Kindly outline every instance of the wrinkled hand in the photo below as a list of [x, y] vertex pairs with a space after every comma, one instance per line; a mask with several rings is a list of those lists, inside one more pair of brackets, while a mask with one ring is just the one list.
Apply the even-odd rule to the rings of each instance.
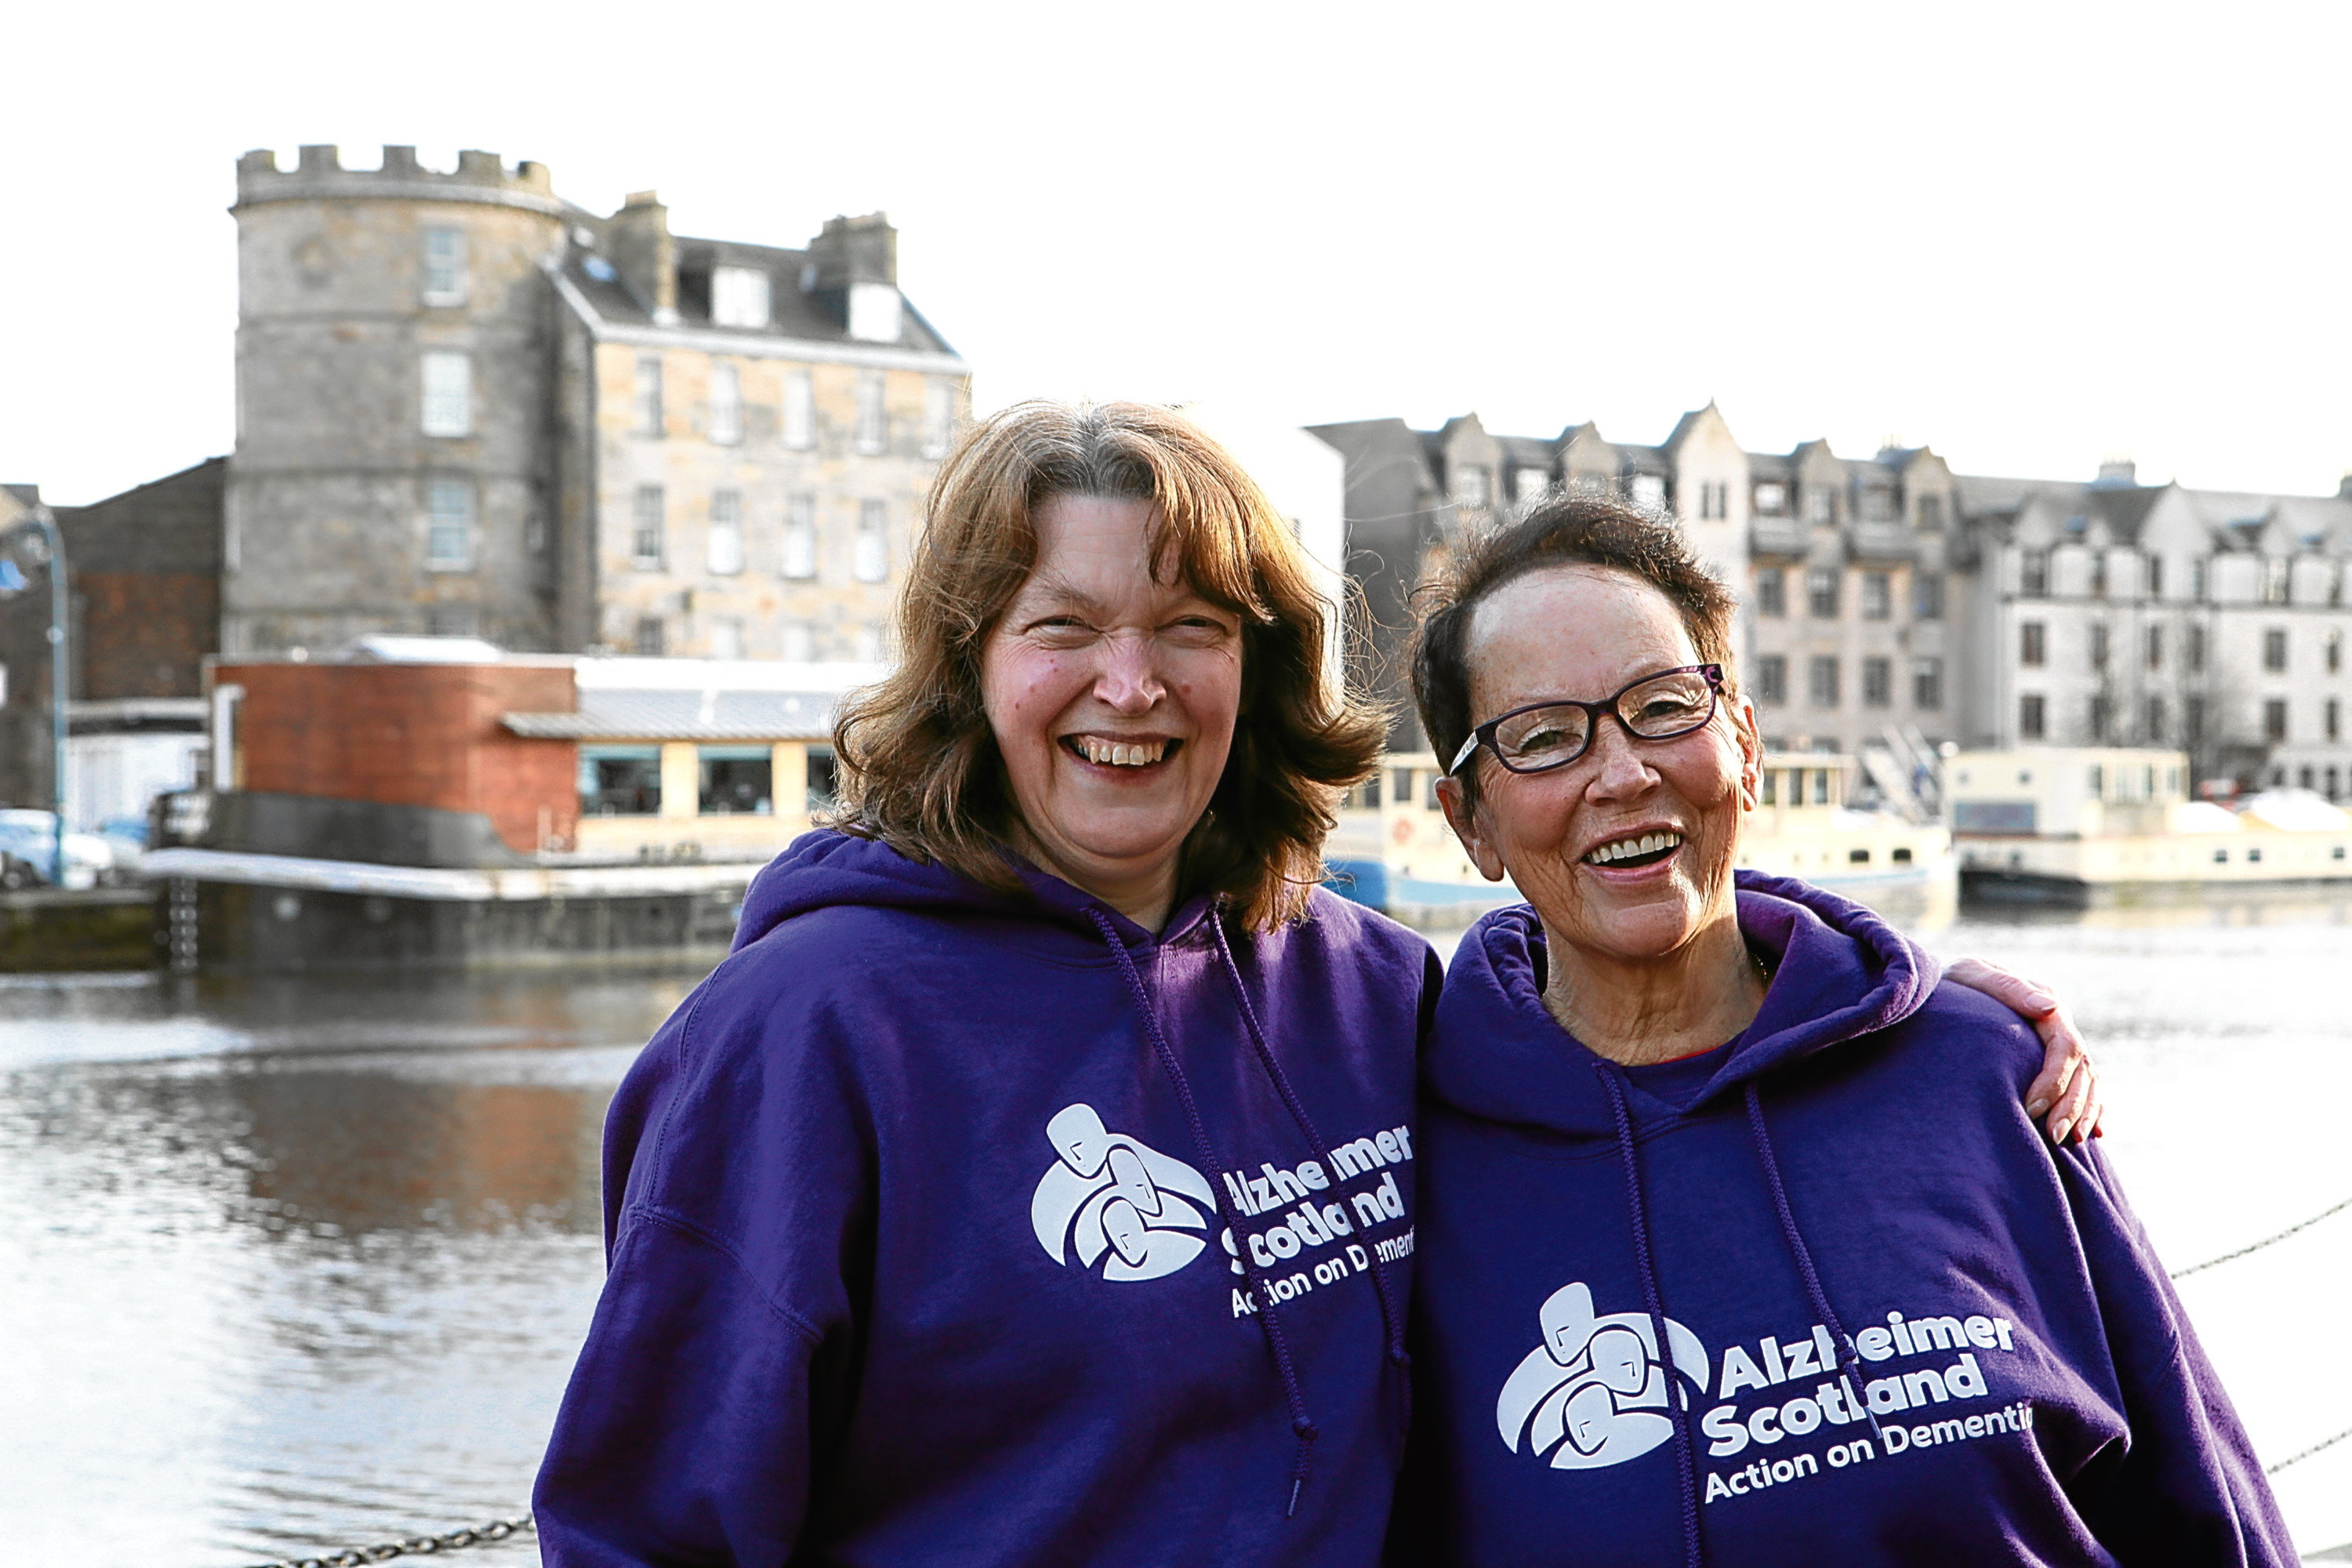
[[2063, 1145], [2071, 1136], [2079, 1142], [2103, 1135], [2104, 1107], [2098, 1096], [2097, 1075], [2085, 1044], [2055, 995], [2042, 986], [1981, 959], [1961, 958], [1946, 968], [1947, 978], [1983, 993], [2031, 1022], [2046, 1047], [2042, 1069], [2025, 1092], [2028, 1118], [2047, 1117], [2046, 1128], [2053, 1143]]

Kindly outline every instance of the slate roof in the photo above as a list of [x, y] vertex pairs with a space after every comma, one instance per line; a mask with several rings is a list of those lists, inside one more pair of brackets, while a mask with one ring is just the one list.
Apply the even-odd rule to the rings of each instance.
[[509, 712], [501, 717], [508, 731], [528, 738], [590, 740], [746, 741], [812, 740], [830, 737], [838, 693], [740, 690], [698, 691], [684, 689], [609, 689], [584, 687], [578, 691], [578, 712]]
[[[677, 321], [671, 329], [800, 341], [852, 343], [845, 318], [833, 300], [803, 292], [800, 284], [808, 251], [680, 236], [674, 237]], [[651, 301], [640, 298], [606, 258], [574, 243], [562, 264], [563, 276], [607, 323], [655, 327]], [[716, 325], [710, 319], [710, 275], [715, 266], [746, 267], [766, 272], [770, 279], [771, 322], [765, 328]], [[901, 336], [896, 345], [877, 345], [950, 354], [957, 352], [902, 294]]]

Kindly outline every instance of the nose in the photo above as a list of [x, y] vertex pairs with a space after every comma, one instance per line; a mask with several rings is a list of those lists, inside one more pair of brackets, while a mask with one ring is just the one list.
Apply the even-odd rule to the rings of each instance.
[[1596, 801], [1619, 801], [1636, 798], [1656, 785], [1658, 775], [1644, 758], [1643, 746], [1614, 719], [1603, 719], [1592, 739], [1591, 753], [1596, 763], [1586, 788], [1588, 797]]
[[1132, 717], [1146, 713], [1165, 697], [1165, 689], [1156, 668], [1156, 640], [1145, 635], [1119, 633], [1106, 637], [1094, 690], [1094, 696], [1119, 715]]

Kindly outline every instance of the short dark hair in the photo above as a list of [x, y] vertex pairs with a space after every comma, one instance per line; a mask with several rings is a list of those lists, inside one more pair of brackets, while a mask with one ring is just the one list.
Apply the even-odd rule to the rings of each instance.
[[[1415, 592], [1422, 616], [1412, 660], [1412, 686], [1423, 728], [1443, 767], [1467, 739], [1474, 724], [1466, 656], [1469, 626], [1478, 605], [1507, 584], [1538, 571], [1578, 564], [1621, 572], [1656, 587], [1680, 615], [1700, 661], [1723, 666], [1726, 695], [1737, 695], [1731, 640], [1737, 602], [1729, 589], [1702, 565], [1675, 523], [1614, 499], [1576, 492], [1551, 496], [1519, 519], [1471, 536], [1450, 556], [1436, 576]], [[1475, 768], [1459, 775], [1466, 798], [1476, 799]]]
[[994, 414], [969, 431], [938, 472], [896, 612], [901, 662], [884, 682], [852, 695], [835, 723], [835, 749], [844, 766], [843, 805], [832, 824], [1009, 892], [1021, 887], [1002, 854], [1017, 816], [980, 691], [982, 649], [996, 623], [1029, 577], [1038, 554], [1037, 511], [1055, 496], [1082, 496], [1148, 501], [1156, 510], [1149, 550], [1198, 593], [1242, 617], [1242, 702], [1224, 773], [1181, 853], [1180, 891], [1225, 894], [1242, 923], [1259, 930], [1300, 918], [1325, 872], [1321, 849], [1342, 790], [1373, 770], [1387, 728], [1384, 715], [1327, 680], [1324, 653], [1332, 620], [1293, 528], [1235, 459], [1193, 422], [1170, 410], [1126, 402], [1076, 405], [1033, 400]]

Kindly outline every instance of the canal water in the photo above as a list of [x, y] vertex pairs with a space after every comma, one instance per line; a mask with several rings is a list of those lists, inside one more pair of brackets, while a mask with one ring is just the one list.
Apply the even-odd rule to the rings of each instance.
[[[221, 1568], [517, 1513], [601, 1279], [596, 1142], [604, 1107], [636, 1047], [698, 976], [660, 969], [624, 973], [274, 983], [70, 977], [0, 984], [0, 1518], [10, 1560]], [[2352, 1093], [2352, 928], [2342, 908], [2194, 910], [2018, 924], [1969, 920], [1921, 933], [1938, 952], [1990, 956], [2061, 986], [2098, 1048], [2111, 1105], [2109, 1147], [2161, 1252], [2175, 1269], [2230, 1252], [2352, 1198], [2352, 1149], [2341, 1131]], [[2352, 1360], [2340, 1350], [2352, 1289], [2352, 1210], [2182, 1282], [2182, 1293], [2267, 1463], [2276, 1464], [2352, 1426]], [[2352, 1439], [2287, 1466], [2274, 1479], [2305, 1552], [2352, 1542]], [[529, 1559], [520, 1542], [468, 1554], [489, 1568]]]

